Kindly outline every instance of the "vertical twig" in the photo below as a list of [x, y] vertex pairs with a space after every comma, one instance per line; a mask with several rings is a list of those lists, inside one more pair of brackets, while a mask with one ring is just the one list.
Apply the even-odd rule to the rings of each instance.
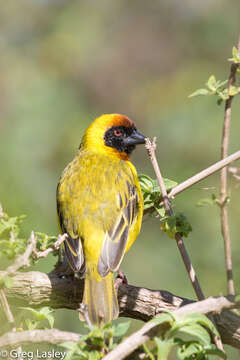
[[[14, 318], [9, 305], [3, 288], [1, 288], [0, 291], [0, 302], [2, 306], [4, 312], [8, 321], [11, 325], [13, 327], [15, 322], [14, 319]], [[2, 207], [1, 202], [0, 204], [0, 218], [4, 216], [3, 208]]]
[[1, 304], [5, 314], [8, 321], [12, 326], [13, 328], [14, 322], [14, 318], [8, 303], [5, 293], [3, 289], [0, 289], [0, 298]]
[[[227, 282], [228, 294], [235, 295], [232, 267], [231, 244], [227, 205], [228, 207], [227, 184], [227, 166], [221, 170], [220, 180], [221, 179], [220, 201], [221, 223], [221, 230], [224, 242], [225, 254], [225, 261]], [[221, 146], [221, 159], [227, 158], [228, 153], [228, 148], [230, 131], [231, 113], [231, 107], [233, 96], [229, 96], [225, 103], [224, 121], [223, 124]], [[236, 72], [239, 64], [232, 63], [228, 82], [228, 90], [230, 90], [230, 87], [234, 85], [236, 78]], [[238, 46], [238, 52], [240, 52], [240, 37], [239, 35]]]
[[[12, 328], [12, 332], [16, 332], [15, 321], [11, 310], [6, 296], [4, 290], [5, 289], [0, 289], [0, 300], [2, 307], [7, 319], [9, 324], [10, 324]], [[20, 355], [22, 353], [22, 349], [20, 345], [17, 349]], [[21, 355], [17, 358], [20, 360], [22, 360], [22, 356]]]
[[[178, 247], [189, 277], [195, 292], [198, 300], [202, 300], [206, 298], [205, 297], [200, 285], [190, 258], [185, 247], [182, 237], [179, 233], [176, 233], [175, 238]], [[159, 185], [163, 199], [165, 209], [170, 216], [173, 215], [173, 211], [171, 205], [166, 189], [155, 154], [156, 146], [156, 137], [154, 137], [152, 142], [148, 139], [146, 139], [146, 147], [156, 175]], [[220, 337], [213, 335], [213, 339], [216, 345], [220, 350], [224, 351], [224, 349]], [[209, 316], [213, 323], [215, 323], [213, 316]]]

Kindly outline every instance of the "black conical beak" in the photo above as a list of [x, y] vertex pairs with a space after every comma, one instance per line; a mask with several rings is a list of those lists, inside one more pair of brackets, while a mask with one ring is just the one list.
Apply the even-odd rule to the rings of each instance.
[[129, 145], [145, 144], [145, 139], [147, 138], [136, 130], [134, 130], [133, 133], [126, 138], [124, 140], [124, 144], [128, 146]]

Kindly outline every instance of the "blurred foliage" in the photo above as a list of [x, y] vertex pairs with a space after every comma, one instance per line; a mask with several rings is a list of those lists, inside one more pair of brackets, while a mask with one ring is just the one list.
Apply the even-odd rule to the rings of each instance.
[[[240, 4], [238, 0], [232, 0], [230, 6], [228, 0], [180, 1], [160, 1], [128, 0], [114, 1], [20, 0], [16, 2], [2, 2], [0, 14], [0, 70], [1, 74], [0, 91], [0, 132], [1, 140], [0, 163], [0, 200], [6, 212], [12, 216], [26, 214], [21, 237], [26, 238], [32, 230], [56, 236], [58, 231], [56, 218], [55, 197], [56, 185], [62, 170], [74, 155], [85, 129], [94, 118], [102, 113], [119, 112], [130, 116], [145, 135], [158, 137], [157, 152], [163, 176], [181, 182], [219, 159], [224, 105], [217, 106], [214, 97], [188, 98], [193, 91], [202, 86], [213, 72], [216, 79], [227, 79], [230, 65], [227, 59], [234, 57], [232, 50], [238, 38]], [[221, 238], [218, 207], [196, 207], [198, 200], [211, 197], [212, 192], [219, 194], [219, 173], [175, 197], [174, 212], [183, 212], [188, 218], [194, 230], [187, 243], [187, 247], [206, 295], [215, 295], [226, 292], [223, 245]], [[141, 235], [125, 258], [122, 267], [131, 283], [142, 286], [165, 289], [184, 296], [195, 297], [175, 244], [163, 233], [159, 233], [159, 223], [153, 218], [144, 219]], [[234, 272], [237, 293], [240, 281], [239, 255], [239, 181], [229, 176], [229, 215], [232, 239]], [[82, 331], [76, 314], [67, 310], [57, 310], [56, 315], [56, 327], [74, 331]], [[229, 153], [239, 149], [240, 124], [238, 120], [239, 100], [237, 96], [233, 103]], [[152, 174], [151, 165], [143, 147], [136, 150], [133, 159], [139, 172]], [[38, 261], [37, 268], [43, 271], [50, 271], [55, 261], [51, 255], [49, 259]], [[238, 355], [231, 351], [231, 359], [238, 359]]]
[[[0, 259], [6, 257], [9, 259], [14, 259], [17, 254], [23, 253], [26, 247], [26, 239], [19, 237], [20, 231], [20, 225], [25, 217], [23, 216], [13, 217], [9, 217], [7, 214], [2, 212], [0, 215]], [[1, 209], [1, 203], [0, 206]]]
[[[24, 310], [23, 314], [22, 315], [24, 319], [25, 320], [23, 320], [26, 326], [27, 330], [42, 329], [53, 328], [54, 322], [54, 316], [52, 315], [53, 311], [51, 308], [47, 307], [43, 307], [37, 310], [30, 307], [21, 307], [20, 309]], [[29, 318], [29, 313], [32, 315], [33, 319]], [[46, 325], [47, 322], [47, 327]]]
[[116, 325], [112, 325], [111, 323], [102, 325], [101, 327], [94, 326], [90, 328], [86, 326], [89, 334], [82, 336], [78, 343], [70, 342], [66, 342], [60, 345], [66, 349], [67, 349], [67, 353], [66, 360], [99, 360], [103, 358], [103, 356], [113, 349], [122, 341], [124, 336], [129, 328], [130, 322], [126, 322]]
[[185, 315], [179, 318], [170, 312], [166, 312], [150, 321], [162, 326], [164, 325], [166, 330], [160, 337], [154, 337], [156, 346], [150, 351], [146, 345], [144, 347], [149, 359], [165, 360], [169, 359], [170, 354], [174, 349], [179, 360], [209, 360], [211, 356], [215, 356], [217, 355], [223, 359], [226, 359], [226, 355], [212, 344], [210, 333], [219, 336], [218, 332], [211, 321], [204, 315], [195, 313]]

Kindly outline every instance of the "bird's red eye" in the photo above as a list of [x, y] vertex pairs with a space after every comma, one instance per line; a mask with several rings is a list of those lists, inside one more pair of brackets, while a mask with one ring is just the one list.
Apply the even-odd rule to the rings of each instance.
[[115, 129], [114, 131], [114, 135], [119, 136], [123, 135], [122, 134], [122, 130], [118, 129]]

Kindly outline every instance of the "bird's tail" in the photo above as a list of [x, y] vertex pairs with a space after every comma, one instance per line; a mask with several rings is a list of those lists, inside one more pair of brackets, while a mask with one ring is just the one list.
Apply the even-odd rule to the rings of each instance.
[[[110, 272], [103, 278], [96, 275], [95, 271], [92, 271], [88, 268], [86, 272], [84, 287], [83, 304], [87, 305], [88, 314], [90, 322], [95, 325], [100, 325], [101, 321], [107, 323], [114, 319], [118, 317], [119, 313], [119, 309], [118, 302], [114, 285], [114, 277], [112, 272]], [[85, 320], [82, 315], [83, 314], [79, 313], [80, 320]]]

